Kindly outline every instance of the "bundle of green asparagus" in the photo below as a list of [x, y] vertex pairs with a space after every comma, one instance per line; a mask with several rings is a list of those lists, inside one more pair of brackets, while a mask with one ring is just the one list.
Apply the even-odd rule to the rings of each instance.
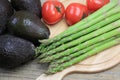
[[80, 62], [81, 61], [102, 51], [109, 48], [114, 46], [120, 43], [120, 9], [119, 0], [113, 0], [112, 2], [103, 7], [99, 10], [89, 16], [76, 24], [72, 26], [62, 33], [55, 37], [50, 39], [40, 41], [41, 43], [41, 45], [40, 46], [36, 48], [36, 56], [38, 56], [39, 62], [42, 63], [50, 63], [49, 69], [48, 69], [47, 73], [51, 74], [61, 71], [70, 66]]

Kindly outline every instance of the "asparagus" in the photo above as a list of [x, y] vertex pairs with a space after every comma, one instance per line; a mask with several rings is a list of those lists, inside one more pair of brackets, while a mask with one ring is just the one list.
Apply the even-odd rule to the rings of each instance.
[[[115, 37], [110, 38], [106, 40], [100, 42], [91, 46], [86, 48], [74, 53], [69, 55], [70, 56], [66, 56], [62, 58], [56, 60], [50, 63], [51, 68], [53, 66], [59, 66], [59, 64], [66, 62], [70, 60], [83, 54], [97, 47], [106, 43], [115, 39], [116, 39], [116, 35]], [[120, 36], [119, 35], [119, 37], [120, 37]]]
[[[60, 41], [58, 41], [59, 42], [54, 43], [42, 50], [40, 51], [42, 53], [48, 52], [49, 50], [56, 48], [57, 46], [59, 46], [59, 45], [64, 44], [73, 40], [86, 34], [98, 29], [118, 19], [120, 19], [120, 6], [115, 7], [115, 8], [107, 13], [107, 16], [106, 17], [104, 16], [104, 20], [100, 21], [100, 22], [92, 26], [89, 26], [90, 27], [77, 33], [62, 39]], [[114, 16], [110, 16], [110, 14]], [[114, 13], [115, 15], [113, 15]], [[108, 17], [109, 15], [110, 17]], [[109, 14], [109, 13], [111, 13]], [[116, 14], [115, 14], [116, 13]]]
[[[106, 33], [94, 38], [83, 43], [77, 46], [71, 48], [64, 51], [51, 56], [49, 56], [40, 60], [41, 63], [45, 63], [46, 62], [47, 63], [59, 58], [66, 56], [68, 56], [73, 53], [79, 51], [80, 51], [80, 50], [92, 45], [97, 43], [98, 42], [103, 41], [101, 40], [105, 40], [112, 37], [116, 35], [119, 35], [120, 33], [120, 28], [116, 28], [118, 29], [112, 30], [111, 31]], [[119, 24], [120, 26], [120, 23]], [[109, 28], [109, 27], [108, 26], [108, 28]]]
[[[38, 57], [39, 58], [41, 59], [42, 57], [44, 61], [45, 60], [46, 60], [46, 58], [48, 61], [48, 59], [47, 58], [51, 58], [48, 56], [50, 56], [56, 53], [60, 53], [58, 52], [65, 50], [69, 48], [77, 45], [80, 44], [85, 41], [100, 35], [109, 31], [118, 27], [119, 27], [120, 23], [120, 20], [118, 20], [106, 26], [95, 31], [91, 33], [81, 37], [66, 44], [64, 44], [60, 46], [45, 53]], [[45, 59], [43, 58], [46, 57]], [[54, 56], [55, 56], [56, 55], [54, 55]], [[46, 56], [47, 56], [49, 57], [47, 57]]]
[[[86, 23], [90, 24], [88, 22], [92, 23], [90, 22], [99, 16], [104, 14], [110, 10], [118, 4], [118, 0], [112, 0], [111, 3], [110, 3], [103, 7], [99, 10], [92, 14], [90, 15], [92, 16], [89, 16], [76, 24], [72, 26], [68, 29], [59, 35], [53, 38], [45, 40], [42, 40], [41, 43], [45, 43], [43, 44], [48, 45], [52, 43], [53, 42], [59, 41], [61, 39], [67, 36], [71, 36], [70, 35], [75, 33], [88, 27], [82, 27], [84, 23], [85, 25]], [[79, 30], [78, 28], [79, 26]]]
[[[114, 2], [111, 2], [109, 5], [103, 7], [103, 9], [102, 8], [100, 10], [94, 13], [94, 15], [92, 14], [92, 15], [90, 15], [89, 17], [79, 22], [80, 22], [74, 25], [72, 29], [72, 26], [64, 32], [59, 35], [63, 35], [64, 33], [67, 33], [68, 34], [69, 33], [73, 34], [73, 33], [71, 33], [71, 31], [73, 31], [75, 29], [75, 26], [76, 26], [76, 28], [78, 28], [78, 26], [81, 26], [80, 28], [81, 31], [83, 29], [87, 27], [82, 27], [83, 24], [88, 23], [87, 21], [91, 21], [93, 19], [104, 13], [103, 14], [111, 9], [114, 7], [118, 4], [116, 3], [118, 0], [114, 0]], [[44, 44], [41, 44], [41, 46], [37, 48], [37, 50], [36, 49], [37, 53], [36, 56], [39, 56], [40, 55], [41, 51], [43, 52], [43, 51], [48, 51], [45, 49], [47, 45]], [[57, 37], [57, 36], [54, 38], [53, 39], [60, 38], [60, 36]], [[52, 41], [50, 44], [53, 42], [55, 42], [50, 39]], [[70, 32], [68, 32], [69, 30]], [[47, 43], [46, 41], [45, 43]], [[113, 12], [115, 12], [113, 11]], [[70, 30], [72, 30], [70, 31]], [[50, 41], [48, 40], [50, 42]], [[75, 32], [75, 31], [74, 31]], [[61, 38], [62, 39], [62, 38]], [[49, 44], [48, 44], [49, 45]], [[37, 50], [38, 50], [38, 51]]]
[[41, 53], [41, 47], [36, 47], [35, 50], [35, 58], [39, 56]]
[[[52, 74], [56, 73], [56, 72], [64, 70], [64, 69], [73, 65], [80, 62], [89, 57], [99, 53], [100, 52], [114, 46], [120, 44], [120, 37], [116, 39], [102, 45], [97, 47], [90, 51], [78, 57], [73, 59], [68, 62], [66, 62], [62, 64], [61, 64], [58, 66], [54, 66], [54, 68], [49, 68], [47, 73]], [[120, 34], [120, 29], [119, 32]]]

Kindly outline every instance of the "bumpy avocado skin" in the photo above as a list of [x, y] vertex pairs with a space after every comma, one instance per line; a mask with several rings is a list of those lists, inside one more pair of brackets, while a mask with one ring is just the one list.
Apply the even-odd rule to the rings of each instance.
[[1, 36], [0, 37], [0, 67], [9, 68], [14, 68], [21, 65], [22, 64], [27, 62], [32, 59], [34, 59], [32, 58], [36, 55], [35, 54], [34, 48], [35, 48], [33, 44], [27, 41], [10, 35], [3, 35]]
[[41, 1], [39, 0], [11, 0], [11, 2], [13, 6], [16, 11], [22, 10], [26, 10], [36, 14], [37, 15], [41, 18], [42, 17], [41, 10]]
[[0, 34], [2, 34], [6, 28], [6, 25], [9, 18], [10, 17], [13, 15], [14, 11], [11, 5], [8, 1], [9, 0], [0, 0]]
[[27, 11], [17, 11], [19, 12], [15, 12], [15, 13], [11, 18], [8, 23], [8, 27], [9, 31], [12, 31], [10, 32], [15, 34], [15, 35], [31, 41], [35, 41], [41, 39], [45, 39], [49, 38], [50, 32], [47, 26], [43, 24], [39, 18], [39, 17], [34, 14]]

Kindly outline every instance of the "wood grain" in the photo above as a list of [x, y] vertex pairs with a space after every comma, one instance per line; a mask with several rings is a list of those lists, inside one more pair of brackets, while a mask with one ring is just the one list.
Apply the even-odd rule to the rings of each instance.
[[[78, 64], [77, 64], [66, 69], [60, 72], [53, 75], [47, 76], [46, 74], [42, 74], [41, 76], [36, 79], [37, 80], [62, 80], [64, 76], [65, 76], [70, 73], [75, 72], [79, 72], [90, 73], [103, 71], [108, 69], [120, 63], [120, 45], [116, 45], [118, 46], [113, 47], [98, 54], [83, 61]], [[66, 23], [64, 18], [63, 20], [62, 20], [58, 23], [54, 25], [48, 26], [50, 25], [46, 25], [50, 28], [51, 34], [50, 38], [51, 38], [59, 34], [68, 28], [68, 27]], [[65, 7], [71, 3], [74, 2], [83, 3], [84, 5], [86, 0], [68, 0], [70, 1], [66, 0], [60, 0], [65, 6]]]

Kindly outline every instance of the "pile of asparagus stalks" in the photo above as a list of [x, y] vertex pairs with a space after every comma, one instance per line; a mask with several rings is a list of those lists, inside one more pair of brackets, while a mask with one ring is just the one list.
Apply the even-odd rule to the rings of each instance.
[[80, 62], [89, 57], [99, 53], [100, 52], [114, 46], [119, 44], [120, 42], [120, 5], [119, 0], [112, 0], [111, 2], [100, 9], [86, 18], [72, 26], [71, 26], [66, 30], [53, 38], [48, 39], [44, 40], [40, 40], [41, 44], [40, 46], [36, 48], [36, 55], [39, 61], [39, 63], [50, 63], [49, 68], [47, 72], [47, 74], [53, 74], [60, 71], [64, 70], [64, 69]]

